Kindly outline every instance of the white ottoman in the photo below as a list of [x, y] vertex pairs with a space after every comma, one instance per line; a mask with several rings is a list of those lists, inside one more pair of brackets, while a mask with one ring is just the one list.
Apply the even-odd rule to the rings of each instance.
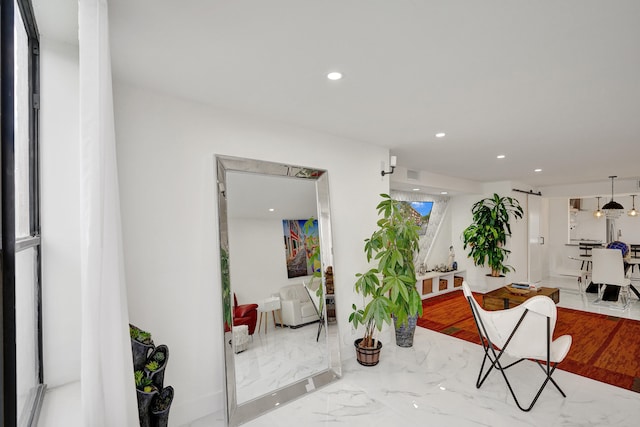
[[234, 349], [235, 353], [241, 352], [247, 349], [249, 340], [248, 327], [247, 325], [239, 325], [237, 326], [233, 326], [233, 337]]

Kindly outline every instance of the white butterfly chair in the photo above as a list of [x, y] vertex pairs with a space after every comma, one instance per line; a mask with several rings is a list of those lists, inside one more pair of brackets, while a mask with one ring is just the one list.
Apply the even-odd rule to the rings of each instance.
[[[565, 398], [566, 396], [552, 377], [558, 363], [566, 357], [572, 342], [572, 336], [564, 335], [552, 341], [557, 315], [556, 306], [552, 299], [546, 296], [534, 296], [514, 308], [496, 311], [487, 311], [482, 308], [473, 297], [472, 293], [466, 281], [463, 281], [462, 288], [471, 308], [485, 353], [476, 384], [477, 389], [481, 387], [491, 371], [495, 368], [502, 373], [510, 392], [519, 408], [524, 411], [529, 411], [533, 407], [549, 380]], [[532, 359], [538, 364], [545, 374], [545, 378], [537, 393], [528, 407], [521, 405], [506, 375], [506, 369], [526, 359]], [[504, 366], [503, 362], [503, 354], [519, 360]], [[484, 370], [487, 359], [490, 363], [486, 372]]]
[[622, 253], [619, 249], [607, 249], [601, 248], [599, 249], [593, 249], [592, 254], [593, 261], [591, 281], [598, 285], [598, 296], [594, 303], [595, 304], [603, 302], [604, 291], [608, 285], [617, 286], [621, 287], [617, 304], [614, 300], [608, 307], [618, 309], [626, 309], [630, 303], [629, 292], [629, 288], [631, 283], [630, 278], [625, 275]]

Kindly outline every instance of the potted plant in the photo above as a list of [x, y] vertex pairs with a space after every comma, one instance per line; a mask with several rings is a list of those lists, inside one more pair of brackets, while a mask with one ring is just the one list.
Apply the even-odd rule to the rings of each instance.
[[383, 216], [378, 221], [378, 229], [365, 242], [364, 250], [368, 261], [377, 260], [378, 265], [365, 273], [356, 275], [355, 291], [370, 299], [363, 309], [359, 309], [354, 305], [349, 320], [356, 328], [360, 325], [365, 326], [365, 334], [362, 340], [356, 340], [356, 347], [374, 349], [382, 346], [374, 341], [373, 335], [376, 329], [380, 331], [384, 323], [390, 323], [393, 315], [396, 331], [396, 344], [405, 347], [412, 346], [417, 316], [422, 314], [421, 298], [416, 288], [414, 257], [419, 245], [419, 227], [413, 219], [405, 213], [400, 203], [386, 194], [380, 194], [383, 199], [377, 206], [378, 214]]
[[153, 400], [151, 406], [151, 413], [152, 427], [167, 427], [170, 408], [174, 394], [173, 386], [168, 386], [160, 391]]
[[136, 370], [134, 374], [138, 405], [140, 427], [151, 427], [150, 406], [153, 399], [158, 393], [158, 388], [153, 383], [151, 379], [147, 377], [142, 370]]
[[[314, 217], [310, 217], [303, 225], [303, 229], [307, 238], [305, 242], [305, 246], [307, 249], [307, 263], [311, 266], [313, 271], [307, 287], [312, 289], [314, 281], [322, 277], [320, 270], [321, 261], [319, 240], [318, 237], [310, 237], [310, 230], [318, 224]], [[320, 283], [315, 293], [319, 300], [318, 312], [322, 313], [324, 305], [323, 290], [322, 282]]]
[[153, 351], [149, 357], [144, 367], [144, 370], [147, 377], [151, 379], [154, 385], [161, 389], [163, 388], [164, 375], [169, 356], [169, 348], [165, 345], [158, 345]]
[[223, 312], [224, 320], [225, 332], [232, 332], [232, 314], [230, 274], [229, 257], [228, 250], [222, 247], [220, 249], [221, 275], [222, 277], [222, 292], [223, 306], [224, 314]]
[[130, 334], [134, 356], [134, 377], [137, 396], [140, 427], [154, 427], [161, 426], [166, 427], [168, 422], [169, 408], [173, 399], [174, 392], [172, 387], [163, 388], [164, 376], [169, 356], [168, 346], [164, 345], [154, 346], [150, 333], [130, 324]]
[[512, 266], [505, 264], [507, 258], [510, 251], [504, 247], [507, 237], [511, 237], [510, 216], [518, 219], [523, 217], [523, 210], [518, 201], [510, 197], [502, 197], [495, 193], [492, 197], [485, 198], [475, 203], [472, 207], [473, 223], [463, 231], [464, 249], [470, 248], [468, 256], [474, 259], [474, 265], [482, 267], [486, 265], [491, 268], [491, 277], [499, 277], [511, 271], [515, 271]]
[[134, 370], [138, 371], [138, 370], [142, 371], [146, 362], [148, 355], [155, 347], [150, 333], [130, 324], [130, 334], [132, 350]]

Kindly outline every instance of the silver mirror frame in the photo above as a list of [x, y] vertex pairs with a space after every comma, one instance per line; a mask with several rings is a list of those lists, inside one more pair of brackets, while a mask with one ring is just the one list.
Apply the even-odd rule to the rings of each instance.
[[330, 214], [328, 172], [324, 170], [257, 160], [217, 155], [216, 159], [217, 173], [217, 187], [221, 273], [221, 282], [222, 300], [226, 397], [226, 407], [225, 418], [228, 426], [236, 426], [255, 418], [262, 414], [337, 380], [341, 377], [341, 367], [337, 323], [327, 323], [326, 304], [323, 304], [325, 312], [324, 318], [327, 337], [327, 354], [329, 363], [326, 369], [282, 388], [270, 392], [260, 397], [241, 404], [237, 403], [235, 364], [235, 354], [233, 348], [231, 331], [225, 331], [224, 325], [230, 324], [232, 307], [231, 298], [231, 279], [228, 272], [229, 254], [226, 190], [226, 177], [228, 172], [238, 172], [285, 177], [315, 181], [321, 255], [322, 287], [325, 282], [324, 272], [327, 266], [334, 266]]

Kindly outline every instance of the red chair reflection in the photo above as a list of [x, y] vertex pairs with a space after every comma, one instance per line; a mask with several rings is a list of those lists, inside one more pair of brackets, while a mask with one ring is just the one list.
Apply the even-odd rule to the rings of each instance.
[[256, 327], [257, 321], [257, 312], [258, 304], [250, 304], [238, 305], [237, 297], [234, 292], [233, 322], [234, 326], [243, 325], [247, 325], [249, 335], [253, 335]]

